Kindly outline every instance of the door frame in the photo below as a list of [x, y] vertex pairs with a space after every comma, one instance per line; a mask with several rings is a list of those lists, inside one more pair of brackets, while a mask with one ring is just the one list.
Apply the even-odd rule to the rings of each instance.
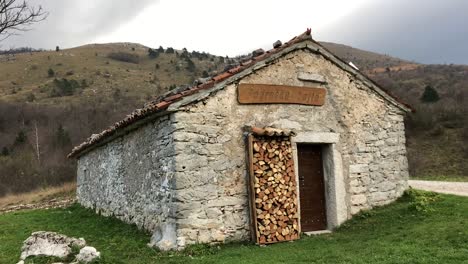
[[[325, 196], [325, 200], [327, 223], [327, 230], [332, 230], [348, 219], [348, 211], [346, 201], [346, 193], [345, 184], [342, 167], [342, 159], [341, 154], [339, 151], [339, 134], [326, 132], [298, 132], [296, 136], [292, 138], [292, 144], [294, 163], [296, 174], [296, 182], [299, 182], [299, 178], [297, 144], [317, 144], [322, 146], [322, 156]], [[301, 215], [300, 196], [299, 184], [297, 184], [298, 202], [299, 217]]]

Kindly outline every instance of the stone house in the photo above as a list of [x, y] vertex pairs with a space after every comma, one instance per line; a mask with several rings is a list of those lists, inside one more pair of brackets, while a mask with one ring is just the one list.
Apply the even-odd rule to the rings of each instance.
[[[398, 198], [407, 187], [408, 169], [405, 144], [404, 115], [412, 109], [398, 100], [353, 67], [341, 60], [314, 40], [309, 30], [283, 44], [277, 41], [271, 51], [256, 50], [250, 59], [223, 73], [188, 88], [177, 89], [150, 102], [99, 134], [94, 134], [86, 141], [73, 149], [69, 156], [78, 159], [77, 196], [80, 203], [105, 215], [111, 215], [152, 232], [151, 245], [164, 249], [180, 249], [189, 244], [246, 240], [254, 236], [252, 200], [249, 178], [248, 136], [252, 134], [245, 127], [272, 127], [278, 131], [294, 131], [290, 139], [295, 173], [291, 186], [298, 182], [296, 195], [300, 226], [297, 230], [304, 232], [335, 228], [361, 210], [389, 203]], [[310, 223], [320, 218], [321, 223], [315, 226]]]

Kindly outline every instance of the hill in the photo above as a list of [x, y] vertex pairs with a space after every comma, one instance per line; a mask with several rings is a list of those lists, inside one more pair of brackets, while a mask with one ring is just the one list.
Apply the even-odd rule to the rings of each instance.
[[[199, 77], [206, 77], [223, 70], [227, 65], [235, 63], [235, 59], [211, 55], [207, 53], [169, 48], [150, 48], [136, 43], [112, 43], [108, 44], [91, 44], [65, 50], [16, 53], [0, 55], [0, 148], [0, 196], [73, 180], [75, 176], [75, 162], [64, 158], [70, 149], [90, 135], [119, 120], [146, 101], [180, 85], [191, 84]], [[408, 148], [411, 173], [413, 177], [468, 176], [468, 166], [465, 161], [468, 156], [468, 126], [466, 101], [468, 97], [468, 66], [458, 65], [423, 65], [338, 44], [324, 42], [323, 45], [346, 61], [351, 61], [369, 76], [413, 106], [418, 111], [407, 119]], [[426, 86], [432, 86], [438, 93], [441, 99], [432, 103], [424, 103], [420, 99]]]
[[[129, 43], [112, 43], [110, 44], [92, 44], [60, 51], [48, 51], [7, 55], [0, 56], [0, 99], [10, 102], [33, 102], [37, 104], [67, 104], [73, 102], [78, 102], [92, 98], [111, 99], [117, 95], [133, 99], [140, 102], [153, 96], [167, 91], [176, 86], [190, 83], [202, 75], [208, 76], [212, 72], [224, 69], [224, 58], [215, 56], [205, 53], [182, 51], [174, 51], [174, 49], [154, 49], [152, 54], [149, 54], [149, 48], [139, 44]], [[68, 93], [62, 94], [60, 84], [54, 83], [56, 79], [60, 81], [64, 79], [68, 81], [78, 83]]]
[[[415, 108], [416, 112], [409, 116], [406, 121], [408, 148], [411, 175], [419, 177], [444, 178], [455, 176], [465, 176], [468, 182], [468, 125], [468, 65], [421, 65], [415, 68], [407, 70], [395, 70], [374, 73], [370, 75], [373, 79], [410, 104]], [[425, 102], [422, 96], [428, 87], [436, 91], [440, 99], [430, 102]]]
[[65, 50], [33, 52], [0, 55], [0, 135], [0, 195], [25, 191], [35, 188], [58, 184], [75, 179], [75, 162], [66, 159], [66, 155], [74, 145], [79, 143], [93, 133], [98, 132], [144, 104], [148, 100], [180, 85], [189, 84], [202, 75], [206, 77], [222, 69], [232, 60], [202, 52], [159, 48], [152, 49], [135, 43], [113, 43], [109, 44], [92, 44]]
[[[352, 62], [372, 79], [412, 106], [417, 111], [409, 115], [406, 121], [408, 150], [410, 173], [413, 177], [442, 179], [464, 177], [468, 180], [468, 127], [468, 65], [424, 65], [389, 56], [366, 51], [340, 44], [321, 42], [324, 46], [348, 62]], [[436, 90], [440, 99], [434, 102], [425, 102], [421, 100], [424, 90], [428, 86]]]
[[381, 68], [385, 69], [385, 68], [403, 65], [412, 64], [411, 62], [390, 56], [367, 51], [351, 47], [346, 45], [327, 42], [320, 42], [324, 47], [333, 52], [333, 53], [347, 62], [351, 62], [357, 66], [360, 70], [365, 71]]

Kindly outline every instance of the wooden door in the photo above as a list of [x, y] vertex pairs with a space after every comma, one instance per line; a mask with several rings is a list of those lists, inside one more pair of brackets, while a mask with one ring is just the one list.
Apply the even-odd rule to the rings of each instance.
[[327, 228], [325, 195], [323, 169], [322, 154], [322, 150], [321, 145], [305, 144], [297, 144], [299, 182], [301, 221], [301, 230], [304, 232], [321, 230], [325, 230]]

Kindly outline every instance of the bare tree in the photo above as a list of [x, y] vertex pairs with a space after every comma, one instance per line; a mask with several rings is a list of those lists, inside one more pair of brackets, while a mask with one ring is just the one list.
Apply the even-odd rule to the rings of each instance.
[[40, 151], [39, 138], [38, 131], [37, 122], [36, 120], [34, 124], [35, 128], [35, 132], [36, 148], [36, 152], [38, 164], [40, 165], [41, 162], [40, 157]]
[[25, 1], [11, 0], [0, 0], [0, 41], [5, 39], [19, 31], [27, 31], [30, 25], [43, 20], [47, 17], [48, 13], [43, 10], [41, 6], [32, 6]]

